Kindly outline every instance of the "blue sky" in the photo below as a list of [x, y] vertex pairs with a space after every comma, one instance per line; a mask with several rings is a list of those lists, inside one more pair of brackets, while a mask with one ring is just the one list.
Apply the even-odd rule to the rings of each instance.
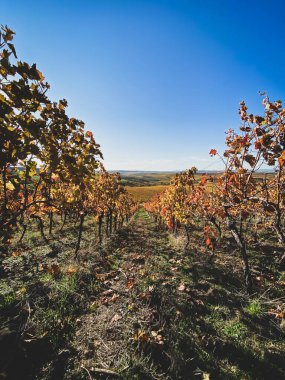
[[202, 1], [158, 0], [108, 0], [16, 1], [1, 1], [0, 23], [6, 24], [16, 32], [15, 45], [20, 59], [37, 65], [51, 85], [50, 99], [66, 98], [69, 103], [69, 114], [85, 121], [87, 129], [93, 131], [97, 142], [101, 145], [107, 169], [152, 170], [181, 170], [194, 165], [201, 169], [214, 169], [222, 167], [216, 158], [211, 158], [208, 153], [211, 147], [223, 151], [226, 129], [239, 127], [238, 108], [239, 100], [246, 100], [253, 113], [262, 112], [261, 101], [257, 91], [267, 90], [271, 99], [285, 99], [285, 74], [284, 23], [285, 1], [276, 1], [271, 6], [268, 1], [206, 0]]

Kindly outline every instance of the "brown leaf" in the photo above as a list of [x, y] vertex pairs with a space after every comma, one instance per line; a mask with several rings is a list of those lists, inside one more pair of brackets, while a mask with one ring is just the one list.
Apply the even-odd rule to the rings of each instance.
[[136, 280], [132, 277], [128, 279], [127, 284], [127, 288], [132, 289], [134, 285], [135, 281]]
[[108, 289], [108, 290], [102, 292], [101, 294], [104, 296], [109, 295], [113, 293], [113, 290], [112, 289]]

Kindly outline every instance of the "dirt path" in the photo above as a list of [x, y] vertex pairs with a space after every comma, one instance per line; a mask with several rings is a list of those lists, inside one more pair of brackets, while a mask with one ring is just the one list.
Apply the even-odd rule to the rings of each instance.
[[[160, 249], [168, 250], [168, 240], [156, 233], [155, 225], [145, 212], [140, 211], [126, 228], [117, 233], [117, 235], [106, 248], [106, 253], [112, 257], [113, 263], [112, 268], [108, 273], [97, 274], [97, 278], [103, 282], [103, 290], [98, 298], [89, 304], [91, 311], [78, 320], [79, 326], [75, 336], [75, 344], [80, 356], [78, 358], [78, 365], [84, 369], [94, 378], [98, 375], [110, 370], [122, 372], [128, 368], [133, 359], [134, 351], [141, 341], [145, 339], [145, 331], [151, 324], [155, 336], [157, 328], [156, 313], [147, 300], [151, 298], [152, 286], [146, 284], [142, 281], [147, 271], [148, 264]], [[156, 339], [158, 344], [163, 343], [157, 333]]]

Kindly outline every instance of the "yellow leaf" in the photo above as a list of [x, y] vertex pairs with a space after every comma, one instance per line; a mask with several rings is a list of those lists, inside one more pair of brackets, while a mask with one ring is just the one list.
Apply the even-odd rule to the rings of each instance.
[[13, 191], [15, 188], [13, 184], [9, 181], [6, 185], [6, 188], [11, 191]]
[[41, 83], [44, 79], [44, 77], [42, 73], [38, 70], [37, 69], [38, 76]]

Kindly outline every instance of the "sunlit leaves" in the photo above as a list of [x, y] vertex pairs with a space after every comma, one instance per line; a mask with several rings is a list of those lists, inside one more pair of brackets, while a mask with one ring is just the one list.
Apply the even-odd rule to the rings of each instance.
[[[221, 175], [215, 177], [215, 184], [211, 176], [203, 175], [199, 181], [195, 180], [195, 173], [187, 179], [186, 172], [176, 175], [171, 184], [164, 193], [157, 195], [145, 204], [146, 210], [155, 215], [158, 221], [162, 219], [169, 229], [174, 231], [180, 225], [184, 226], [189, 239], [189, 228], [197, 228], [197, 224], [203, 224], [204, 240], [206, 246], [213, 251], [218, 245], [223, 234], [227, 231], [231, 233], [242, 253], [245, 269], [246, 284], [250, 290], [250, 273], [246, 249], [247, 235], [260, 221], [275, 232], [279, 242], [285, 244], [284, 230], [285, 188], [285, 175], [284, 171], [285, 163], [285, 112], [281, 101], [271, 102], [267, 96], [262, 100], [265, 111], [263, 116], [249, 114], [245, 102], [241, 102], [239, 111], [242, 124], [237, 131], [229, 129], [226, 134], [226, 149], [220, 157], [225, 166]], [[275, 173], [258, 177], [257, 173], [263, 164], [275, 167]], [[219, 155], [216, 149], [211, 149], [209, 153], [213, 156]]]
[[[2, 213], [0, 220], [0, 234], [5, 241], [9, 241], [8, 236], [12, 233], [11, 224], [15, 224], [18, 218], [28, 212], [31, 207], [34, 213], [38, 214], [42, 212], [43, 207], [47, 207], [47, 212], [52, 206], [52, 189], [56, 182], [53, 173], [63, 182], [76, 187], [74, 199], [83, 196], [88, 181], [96, 176], [96, 170], [98, 166], [98, 157], [102, 157], [101, 150], [90, 131], [85, 134], [83, 122], [74, 118], [69, 118], [66, 113], [67, 103], [65, 99], [55, 102], [49, 100], [46, 94], [50, 84], [44, 82], [44, 76], [35, 64], [19, 61], [15, 62], [12, 58], [17, 58], [15, 49], [12, 43], [14, 32], [7, 27], [1, 26], [0, 33], [0, 114], [1, 122], [0, 145], [1, 178], [0, 197]], [[80, 194], [76, 193], [77, 189]]]
[[285, 162], [285, 151], [284, 149], [282, 153], [278, 159], [279, 164], [283, 169]]

